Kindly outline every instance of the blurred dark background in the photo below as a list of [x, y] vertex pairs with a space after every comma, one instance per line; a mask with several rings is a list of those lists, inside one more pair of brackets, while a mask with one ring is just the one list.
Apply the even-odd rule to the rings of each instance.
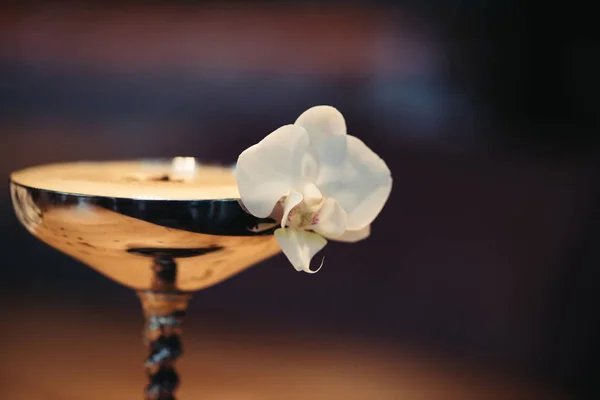
[[[40, 163], [86, 159], [96, 160], [189, 155], [208, 161], [233, 162], [241, 151], [314, 104], [332, 104], [345, 113], [350, 133], [361, 138], [388, 162], [395, 180], [391, 199], [373, 227], [372, 238], [355, 245], [332, 244], [326, 248], [327, 264], [315, 276], [296, 273], [280, 255], [224, 283], [195, 295], [188, 319], [200, 321], [199, 330], [212, 324], [230, 332], [294, 331], [326, 336], [332, 341], [351, 339], [359, 343], [384, 343], [391, 348], [407, 347], [429, 355], [457, 360], [475, 369], [524, 381], [573, 398], [597, 398], [599, 382], [599, 290], [600, 232], [598, 73], [600, 60], [592, 13], [580, 2], [538, 4], [514, 1], [424, 1], [274, 2], [29, 2], [0, 10], [0, 173], [6, 178], [12, 170]], [[13, 313], [53, 313], [64, 309], [79, 311], [70, 320], [72, 331], [86, 314], [115, 315], [108, 324], [118, 329], [119, 314], [141, 319], [135, 294], [37, 241], [17, 224], [6, 189], [0, 196], [0, 235], [4, 251], [0, 298], [6, 316], [2, 325], [5, 335]], [[14, 348], [10, 340], [2, 340], [2, 350]], [[35, 359], [23, 344], [17, 351]]]

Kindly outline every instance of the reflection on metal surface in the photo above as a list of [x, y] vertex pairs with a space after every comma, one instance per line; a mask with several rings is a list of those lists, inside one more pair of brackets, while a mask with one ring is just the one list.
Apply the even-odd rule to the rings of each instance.
[[277, 254], [280, 250], [270, 230], [255, 232], [255, 227], [270, 221], [257, 219], [244, 211], [236, 200], [196, 200], [192, 201], [144, 200], [67, 194], [22, 186], [12, 182], [11, 187], [14, 208], [19, 219], [30, 232], [44, 242], [90, 266], [99, 272], [126, 286], [136, 289], [150, 289], [154, 281], [153, 261], [148, 256], [169, 254], [176, 265], [176, 279], [174, 289], [180, 291], [194, 291], [216, 284], [256, 263]]
[[11, 198], [17, 218], [21, 222], [28, 231], [33, 232], [42, 221], [42, 212], [32, 199], [29, 191], [26, 189], [17, 185], [11, 185]]
[[181, 325], [191, 295], [183, 293], [157, 293], [153, 291], [139, 291], [138, 294], [142, 303], [146, 320], [144, 335], [144, 339], [149, 351], [145, 364], [145, 369], [148, 376], [149, 382], [144, 391], [144, 399], [149, 400], [175, 400], [174, 393], [179, 384], [179, 377], [175, 369], [175, 362], [181, 356], [183, 349], [181, 339]]
[[[264, 229], [265, 224], [273, 223], [274, 219], [258, 219], [246, 212], [237, 198], [220, 198], [238, 190], [235, 184], [223, 185], [230, 178], [228, 170], [205, 167], [206, 171], [198, 173], [195, 165], [185, 159], [184, 179], [176, 186], [161, 185], [170, 179], [133, 184], [121, 181], [124, 171], [143, 172], [161, 172], [163, 164], [148, 165], [139, 163], [69, 164], [35, 167], [11, 175], [11, 194], [15, 211], [21, 223], [36, 237], [53, 247], [77, 259], [116, 281], [138, 291], [146, 319], [144, 340], [150, 351], [144, 366], [149, 380], [144, 392], [145, 400], [175, 400], [174, 393], [180, 383], [174, 364], [182, 352], [180, 326], [192, 292], [215, 284], [279, 252], [279, 247], [272, 233], [274, 228]], [[69, 190], [77, 190], [77, 194], [64, 193]], [[193, 200], [196, 196], [206, 200]]]

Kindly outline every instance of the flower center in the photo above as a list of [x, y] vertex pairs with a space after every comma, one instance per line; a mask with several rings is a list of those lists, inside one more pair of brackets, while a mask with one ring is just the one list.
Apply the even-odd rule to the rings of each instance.
[[307, 205], [304, 201], [292, 209], [288, 217], [287, 226], [295, 228], [305, 229], [309, 229], [318, 222], [318, 219], [321, 206], [321, 203], [314, 205]]

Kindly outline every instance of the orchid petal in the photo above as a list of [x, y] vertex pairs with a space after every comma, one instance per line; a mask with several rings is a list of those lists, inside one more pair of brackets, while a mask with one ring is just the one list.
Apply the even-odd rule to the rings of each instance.
[[283, 252], [296, 270], [310, 273], [314, 273], [321, 269], [313, 270], [310, 269], [310, 263], [313, 256], [321, 250], [327, 244], [327, 240], [320, 235], [300, 229], [288, 228], [279, 228], [274, 233], [279, 245]]
[[348, 141], [349, 135], [342, 136], [331, 136], [324, 139], [314, 146], [317, 159], [319, 166], [323, 164], [338, 166], [343, 164], [348, 157], [349, 148], [348, 147]]
[[340, 236], [331, 239], [338, 241], [350, 243], [354, 243], [365, 239], [369, 237], [370, 233], [370, 225], [368, 225], [362, 229], [356, 230], [347, 230]]
[[288, 194], [292, 188], [298, 185], [298, 181], [302, 180], [303, 161], [309, 147], [309, 138], [306, 132], [302, 127], [293, 125], [286, 125], [274, 131], [260, 142], [242, 152], [238, 159], [236, 170], [236, 178], [241, 200], [250, 213], [260, 218], [268, 217], [279, 200]]
[[315, 184], [310, 182], [306, 184], [302, 187], [302, 192], [305, 204], [309, 206], [317, 205], [321, 202], [323, 197], [321, 192]]
[[294, 190], [287, 196], [284, 202], [284, 210], [282, 219], [281, 223], [281, 227], [284, 228], [288, 220], [289, 215], [293, 208], [302, 202], [303, 198], [302, 194]]
[[302, 160], [302, 176], [305, 180], [313, 182], [317, 179], [319, 168], [318, 162], [314, 153], [311, 148], [304, 156]]
[[335, 239], [346, 231], [347, 215], [344, 209], [339, 205], [337, 201], [331, 198], [327, 198], [324, 202], [318, 214], [317, 220], [313, 228], [315, 232], [316, 232], [327, 238]]
[[346, 135], [348, 150], [346, 157], [342, 158], [340, 154], [332, 154], [331, 149], [339, 148], [339, 137], [329, 137], [322, 140], [317, 146], [318, 160], [320, 164], [319, 177], [316, 182], [324, 197], [335, 199], [346, 212], [348, 216], [347, 230], [358, 230], [370, 224], [382, 210], [390, 194], [392, 185], [391, 173], [385, 162], [359, 139], [353, 136]]
[[316, 106], [307, 110], [299, 116], [295, 123], [295, 125], [303, 127], [307, 131], [311, 141], [314, 144], [326, 137], [331, 136], [346, 135], [346, 124], [343, 116], [336, 108], [329, 106]]

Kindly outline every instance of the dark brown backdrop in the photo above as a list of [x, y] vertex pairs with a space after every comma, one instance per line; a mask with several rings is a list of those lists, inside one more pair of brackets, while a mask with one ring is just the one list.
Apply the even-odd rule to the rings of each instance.
[[[586, 49], [593, 45], [583, 28], [561, 32], [560, 39], [549, 45], [538, 31], [560, 36], [522, 6], [496, 5], [437, 8], [432, 1], [430, 7], [391, 7], [384, 4], [292, 7], [259, 5], [104, 6], [55, 3], [20, 9], [6, 9], [0, 16], [0, 174], [7, 176], [13, 170], [33, 164], [56, 161], [190, 155], [209, 161], [234, 161], [239, 152], [314, 104], [334, 104], [347, 116], [348, 128], [387, 160], [395, 178], [393, 192], [368, 241], [352, 246], [332, 244], [326, 248], [327, 262], [321, 273], [312, 276], [295, 273], [282, 256], [261, 264], [223, 284], [196, 295], [189, 318], [242, 329], [287, 329], [329, 333], [335, 337], [413, 346], [519, 376], [588, 393], [593, 388], [598, 330], [596, 252], [598, 192], [596, 113], [590, 111], [597, 78], [592, 76]], [[99, 310], [138, 316], [134, 294], [36, 241], [17, 225], [6, 189], [0, 197], [0, 234], [3, 243], [2, 302], [9, 308], [17, 303], [32, 311], [42, 304], [92, 313]], [[11, 326], [8, 312], [2, 328]]]

